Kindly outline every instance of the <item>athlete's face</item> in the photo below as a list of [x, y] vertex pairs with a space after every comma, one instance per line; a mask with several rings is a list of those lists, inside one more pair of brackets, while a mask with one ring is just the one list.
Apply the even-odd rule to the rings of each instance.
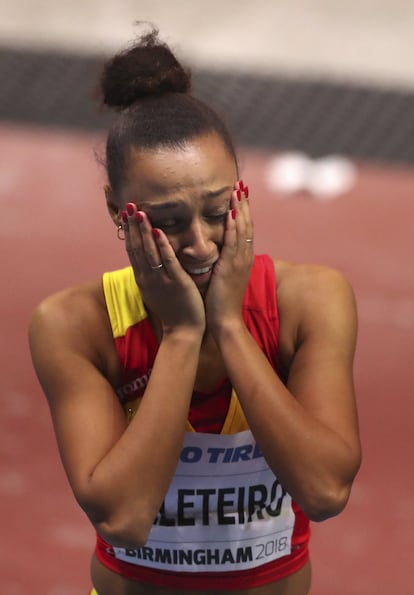
[[151, 150], [138, 150], [132, 149], [127, 164], [121, 195], [122, 209], [128, 201], [135, 203], [140, 210], [146, 212], [153, 226], [163, 230], [167, 235], [179, 261], [201, 290], [208, 285], [213, 265], [217, 261], [222, 245], [226, 218], [230, 207], [230, 199], [237, 176], [237, 165], [218, 135], [212, 134], [193, 139], [185, 143], [182, 148], [168, 148], [162, 147]]

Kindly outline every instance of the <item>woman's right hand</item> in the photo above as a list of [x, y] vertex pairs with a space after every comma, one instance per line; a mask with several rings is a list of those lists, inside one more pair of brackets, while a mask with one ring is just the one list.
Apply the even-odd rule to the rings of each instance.
[[136, 205], [132, 203], [127, 203], [127, 210], [122, 213], [124, 225], [126, 248], [132, 268], [146, 307], [158, 318], [164, 333], [168, 333], [178, 329], [191, 328], [203, 333], [205, 329], [205, 313], [203, 301], [201, 295], [193, 281], [180, 264], [167, 237], [161, 230], [153, 228], [145, 212], [137, 210]]

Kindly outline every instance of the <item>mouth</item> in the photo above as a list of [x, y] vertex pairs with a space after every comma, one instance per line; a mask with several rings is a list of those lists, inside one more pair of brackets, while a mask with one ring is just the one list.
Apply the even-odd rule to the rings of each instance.
[[197, 286], [201, 289], [207, 287], [211, 279], [216, 261], [208, 266], [207, 265], [202, 267], [198, 267], [184, 266], [185, 270], [189, 275]]
[[185, 269], [187, 273], [193, 276], [196, 275], [201, 275], [207, 273], [208, 273], [212, 270], [213, 266], [212, 264], [211, 266], [209, 266], [201, 268], [187, 268]]

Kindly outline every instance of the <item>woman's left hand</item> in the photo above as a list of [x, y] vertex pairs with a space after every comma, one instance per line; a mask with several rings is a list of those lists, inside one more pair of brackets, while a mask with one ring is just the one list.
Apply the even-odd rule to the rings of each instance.
[[228, 215], [224, 237], [223, 247], [218, 261], [215, 266], [205, 300], [207, 326], [214, 336], [222, 330], [224, 325], [240, 324], [242, 320], [242, 305], [245, 292], [247, 286], [254, 257], [253, 244], [253, 227], [248, 198], [248, 187], [244, 186], [243, 182], [236, 182], [231, 199], [231, 208]]

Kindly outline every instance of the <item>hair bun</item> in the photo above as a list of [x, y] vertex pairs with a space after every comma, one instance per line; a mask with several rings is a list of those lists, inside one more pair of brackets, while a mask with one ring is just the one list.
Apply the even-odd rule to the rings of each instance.
[[120, 110], [127, 108], [140, 98], [151, 95], [157, 95], [169, 92], [187, 93], [191, 87], [191, 74], [182, 67], [166, 44], [162, 43], [158, 38], [158, 30], [154, 29], [149, 33], [141, 36], [133, 46], [117, 54], [105, 64], [101, 79], [101, 86], [104, 105]]

